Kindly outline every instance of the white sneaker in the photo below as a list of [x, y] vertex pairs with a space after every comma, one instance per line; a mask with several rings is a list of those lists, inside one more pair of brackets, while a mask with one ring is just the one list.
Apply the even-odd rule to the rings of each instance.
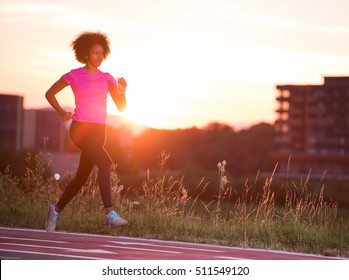
[[124, 225], [128, 223], [125, 219], [121, 218], [113, 209], [112, 211], [105, 215], [105, 219], [104, 219], [106, 227], [107, 226], [119, 226]]
[[46, 222], [45, 229], [46, 227], [47, 232], [54, 232], [57, 224], [58, 219], [59, 221], [60, 214], [55, 211], [55, 204], [49, 204], [48, 215]]

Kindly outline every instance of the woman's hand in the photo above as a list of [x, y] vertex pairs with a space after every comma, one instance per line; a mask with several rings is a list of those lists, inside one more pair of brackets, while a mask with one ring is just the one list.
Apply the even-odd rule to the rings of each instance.
[[118, 90], [120, 94], [124, 94], [126, 90], [127, 84], [126, 80], [122, 77], [119, 77], [117, 80], [117, 84]]
[[64, 110], [64, 112], [60, 114], [63, 121], [66, 122], [70, 121], [72, 118], [72, 113], [70, 112], [65, 112]]
[[117, 80], [117, 84], [115, 84], [111, 82], [108, 83], [109, 91], [112, 98], [117, 107], [120, 112], [124, 112], [126, 108], [126, 98], [125, 93], [127, 85], [127, 84], [124, 78], [118, 78]]

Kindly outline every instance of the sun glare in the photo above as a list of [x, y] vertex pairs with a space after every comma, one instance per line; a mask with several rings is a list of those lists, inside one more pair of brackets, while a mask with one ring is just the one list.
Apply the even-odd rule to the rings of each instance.
[[137, 97], [131, 97], [131, 96], [127, 98], [127, 107], [126, 111], [122, 113], [118, 112], [118, 111], [113, 101], [108, 102], [108, 114], [117, 115], [121, 115], [132, 123], [139, 124], [154, 128], [165, 128], [176, 127], [177, 125], [174, 120], [172, 120], [174, 113], [175, 107], [160, 101], [156, 102], [152, 102], [148, 99]]

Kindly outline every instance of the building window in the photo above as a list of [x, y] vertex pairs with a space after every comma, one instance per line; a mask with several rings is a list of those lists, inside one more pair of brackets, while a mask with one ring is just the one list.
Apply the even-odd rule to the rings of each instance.
[[285, 102], [281, 102], [280, 105], [281, 110], [285, 111], [289, 110], [289, 102], [283, 101]]

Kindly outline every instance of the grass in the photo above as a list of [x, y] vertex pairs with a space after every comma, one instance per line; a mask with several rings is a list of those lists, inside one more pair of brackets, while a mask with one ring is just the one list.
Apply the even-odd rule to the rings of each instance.
[[[349, 257], [349, 210], [339, 209], [335, 202], [326, 202], [324, 195], [325, 186], [321, 182], [315, 191], [310, 191], [306, 180], [298, 184], [289, 181], [274, 188], [274, 173], [259, 184], [258, 173], [254, 180], [246, 179], [244, 186], [232, 186], [225, 174], [226, 161], [217, 164], [217, 195], [208, 200], [203, 198], [209, 184], [203, 180], [190, 190], [183, 183], [183, 177], [177, 179], [169, 175], [165, 165], [170, 155], [163, 153], [159, 156], [159, 168], [155, 173], [148, 171], [141, 185], [133, 188], [126, 188], [121, 185], [114, 165], [112, 170], [113, 200], [120, 213], [129, 221], [129, 225], [118, 228], [108, 228], [103, 225], [103, 209], [97, 184], [97, 173], [93, 173], [85, 187], [64, 210], [58, 225], [58, 230], [99, 234], [141, 237], [246, 247], [273, 249], [318, 254]], [[5, 226], [43, 229], [47, 213], [47, 201], [57, 201], [64, 188], [65, 183], [71, 179], [72, 174], [67, 173], [58, 181], [46, 174], [50, 162], [43, 162], [40, 157], [28, 154], [26, 173], [20, 177], [13, 176], [8, 168], [0, 174], [0, 225]], [[280, 192], [273, 189], [284, 190], [284, 204], [275, 203]]]

